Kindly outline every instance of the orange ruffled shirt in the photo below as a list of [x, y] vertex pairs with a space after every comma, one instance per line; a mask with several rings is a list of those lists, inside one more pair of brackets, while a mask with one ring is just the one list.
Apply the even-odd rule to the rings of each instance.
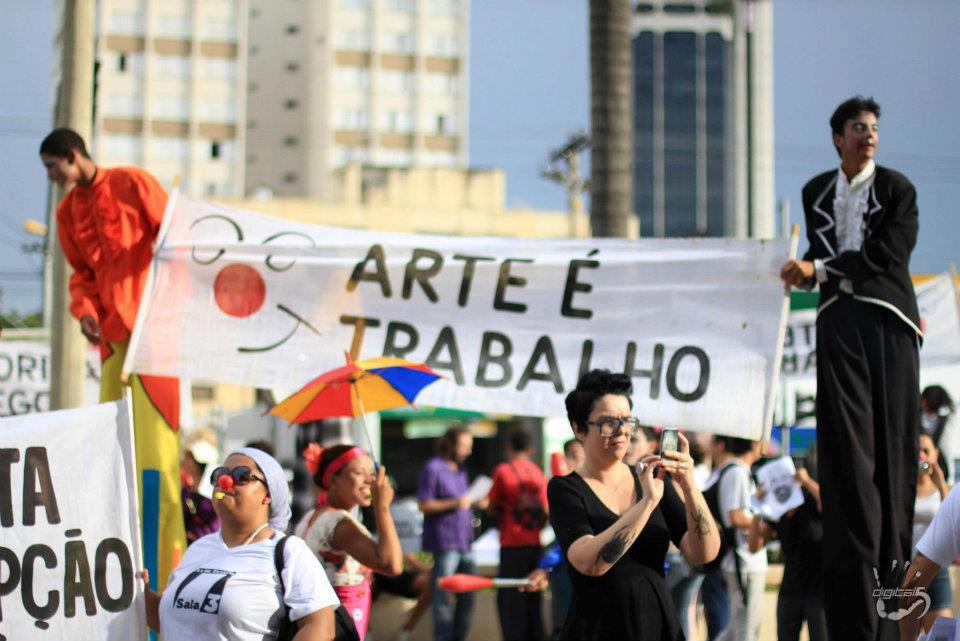
[[153, 253], [153, 244], [159, 230], [168, 196], [154, 177], [142, 170], [130, 167], [108, 168], [99, 167], [91, 186], [75, 185], [59, 204], [57, 211], [58, 236], [66, 258], [75, 270], [68, 283], [71, 297], [70, 311], [77, 319], [89, 314], [98, 321], [105, 342], [118, 342], [128, 339], [133, 328]]

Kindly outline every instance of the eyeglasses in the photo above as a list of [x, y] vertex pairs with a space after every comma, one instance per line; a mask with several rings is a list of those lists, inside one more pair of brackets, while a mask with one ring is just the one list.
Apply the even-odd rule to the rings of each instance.
[[249, 466], [241, 465], [231, 469], [223, 466], [219, 466], [212, 471], [210, 479], [212, 485], [217, 486], [220, 478], [225, 475], [231, 476], [236, 486], [241, 486], [255, 480], [261, 482], [269, 489], [265, 479], [255, 476]]
[[599, 428], [600, 436], [606, 438], [615, 437], [625, 430], [628, 436], [632, 436], [636, 431], [640, 424], [639, 420], [635, 417], [627, 417], [621, 418], [609, 416], [605, 416], [596, 421], [585, 421], [589, 425], [594, 425]]

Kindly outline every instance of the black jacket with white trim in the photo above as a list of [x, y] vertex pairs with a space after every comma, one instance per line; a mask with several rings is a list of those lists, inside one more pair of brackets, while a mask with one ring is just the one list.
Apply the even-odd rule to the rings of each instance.
[[920, 320], [915, 294], [909, 273], [910, 254], [916, 242], [918, 230], [918, 212], [915, 188], [905, 176], [894, 170], [877, 165], [875, 178], [869, 192], [863, 243], [860, 250], [837, 253], [836, 221], [833, 206], [838, 174], [836, 169], [822, 173], [809, 181], [803, 188], [802, 195], [809, 248], [803, 258], [808, 261], [823, 260], [828, 279], [820, 284], [819, 315], [841, 295], [850, 295], [856, 299], [888, 308], [921, 335]]

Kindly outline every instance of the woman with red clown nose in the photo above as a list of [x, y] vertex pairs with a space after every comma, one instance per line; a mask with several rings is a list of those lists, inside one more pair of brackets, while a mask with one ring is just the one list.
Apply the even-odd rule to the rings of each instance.
[[[360, 640], [365, 638], [372, 601], [370, 579], [370, 570], [393, 577], [401, 573], [403, 565], [403, 556], [398, 536], [389, 508], [393, 498], [393, 492], [382, 464], [374, 477], [372, 460], [359, 446], [337, 445], [325, 449], [314, 443], [304, 450], [304, 458], [319, 491], [317, 506], [303, 517], [295, 529], [295, 534], [304, 539], [320, 560], [337, 595], [355, 623]], [[378, 534], [376, 542], [369, 532], [350, 512], [357, 506], [367, 507], [372, 505]]]
[[279, 463], [269, 454], [255, 448], [241, 448], [228, 456], [222, 465], [213, 470], [210, 480], [214, 488], [214, 506], [222, 528], [199, 539], [189, 547], [180, 564], [171, 574], [163, 594], [148, 589], [146, 596], [147, 624], [165, 639], [189, 639], [197, 641], [259, 641], [278, 638], [290, 625], [297, 641], [332, 641], [335, 633], [335, 610], [339, 605], [337, 597], [315, 557], [301, 539], [284, 535], [291, 515], [286, 477]]

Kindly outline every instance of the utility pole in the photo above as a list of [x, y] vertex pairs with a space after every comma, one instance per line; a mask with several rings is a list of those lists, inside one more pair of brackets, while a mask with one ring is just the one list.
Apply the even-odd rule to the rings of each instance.
[[591, 170], [591, 215], [593, 235], [601, 237], [627, 237], [632, 213], [632, 179], [633, 132], [632, 103], [633, 70], [631, 40], [632, 4], [629, 0], [590, 0], [591, 137], [592, 141]]
[[[79, 324], [69, 312], [68, 280], [72, 271], [63, 254], [56, 236], [55, 207], [65, 194], [59, 189], [54, 189], [50, 205], [47, 246], [51, 254], [52, 283], [50, 408], [54, 410], [81, 406], [84, 402], [85, 357], [86, 341], [80, 331]], [[92, 131], [95, 0], [68, 0], [63, 3], [62, 23], [58, 37], [61, 55], [61, 76], [56, 100], [55, 119], [56, 127], [68, 127], [75, 130], [90, 144]]]
[[583, 179], [581, 175], [580, 162], [580, 152], [590, 146], [590, 139], [583, 133], [570, 136], [566, 144], [562, 147], [551, 151], [548, 165], [541, 169], [541, 176], [549, 180], [560, 183], [565, 189], [568, 197], [569, 235], [572, 239], [578, 237], [578, 221], [583, 210], [583, 202], [581, 194], [588, 189], [589, 181]]

